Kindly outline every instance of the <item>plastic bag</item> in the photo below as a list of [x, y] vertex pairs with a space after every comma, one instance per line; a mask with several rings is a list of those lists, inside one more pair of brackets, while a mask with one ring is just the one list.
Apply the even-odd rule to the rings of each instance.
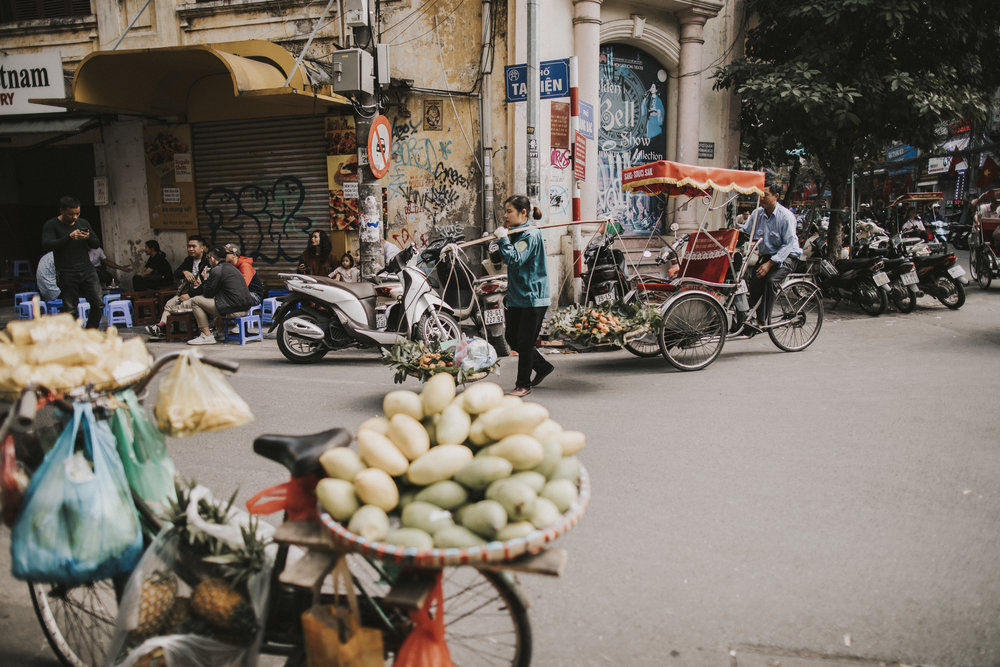
[[342, 586], [346, 593], [348, 608], [343, 608], [317, 605], [302, 614], [302, 625], [307, 667], [384, 667], [384, 651], [382, 633], [377, 629], [362, 626], [359, 608], [346, 558], [342, 557], [333, 571], [334, 591], [335, 595]]
[[[13, 528], [11, 545], [12, 573], [16, 578], [37, 582], [73, 584], [114, 577], [132, 571], [142, 554], [142, 533], [122, 465], [115, 452], [115, 440], [106, 422], [97, 420], [89, 403], [77, 403], [71, 420], [34, 474], [25, 496], [21, 514]], [[78, 435], [82, 441], [82, 451], [76, 451]]]
[[124, 404], [112, 414], [111, 428], [116, 438], [118, 450], [127, 479], [136, 493], [147, 503], [156, 508], [165, 508], [169, 502], [176, 499], [174, 476], [175, 466], [167, 451], [163, 434], [158, 431], [132, 390], [128, 389], [115, 395]]
[[[274, 544], [267, 547], [261, 568], [249, 576], [245, 586], [228, 587], [222, 577], [222, 570], [193, 551], [174, 527], [167, 524], [149, 547], [127, 583], [119, 605], [119, 612], [109, 654], [111, 664], [129, 666], [140, 664], [182, 665], [186, 667], [223, 667], [256, 664], [260, 649], [275, 551]], [[207, 549], [217, 549], [220, 542], [239, 547], [244, 543], [240, 529], [252, 526], [248, 513], [231, 511], [223, 525], [206, 521], [198, 512], [199, 503], [217, 504], [206, 487], [197, 486], [189, 492], [186, 517], [189, 530], [205, 533], [198, 539], [215, 543]], [[230, 607], [235, 613], [224, 622], [208, 608], [201, 608], [195, 599], [207, 594], [198, 587], [219, 585], [220, 606]], [[273, 535], [273, 525], [254, 522], [258, 538], [265, 539]], [[225, 602], [233, 592], [243, 598], [235, 605]]]
[[[445, 638], [442, 577], [439, 572], [436, 585], [426, 600], [422, 609], [408, 613], [415, 625], [401, 647], [394, 663], [394, 667], [454, 667]], [[430, 614], [434, 607], [433, 616]]]
[[472, 337], [462, 339], [458, 344], [455, 355], [455, 365], [466, 371], [476, 371], [490, 368], [497, 363], [498, 357], [496, 352], [492, 345], [482, 338]]
[[154, 409], [160, 431], [172, 437], [183, 437], [204, 432], [211, 432], [244, 425], [252, 421], [254, 417], [247, 403], [239, 396], [219, 370], [201, 362], [196, 352], [188, 350], [181, 353], [169, 375], [160, 385]]

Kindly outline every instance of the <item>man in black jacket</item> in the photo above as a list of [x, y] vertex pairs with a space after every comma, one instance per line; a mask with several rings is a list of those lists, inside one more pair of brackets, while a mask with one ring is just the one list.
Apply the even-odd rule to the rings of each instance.
[[98, 328], [103, 314], [102, 288], [96, 271], [89, 258], [89, 249], [100, 247], [100, 241], [87, 220], [80, 217], [80, 200], [69, 196], [59, 199], [60, 214], [44, 223], [42, 231], [42, 245], [45, 250], [53, 252], [58, 284], [63, 302], [62, 310], [77, 315], [79, 298], [84, 296], [90, 305], [90, 310], [86, 324], [86, 328]]
[[210, 268], [207, 278], [188, 295], [181, 295], [181, 300], [189, 296], [193, 312], [202, 334], [187, 343], [193, 345], [213, 344], [217, 342], [210, 329], [211, 323], [218, 316], [243, 316], [255, 303], [242, 275], [236, 267], [226, 261], [226, 252], [223, 247], [217, 246], [208, 251], [208, 261]]

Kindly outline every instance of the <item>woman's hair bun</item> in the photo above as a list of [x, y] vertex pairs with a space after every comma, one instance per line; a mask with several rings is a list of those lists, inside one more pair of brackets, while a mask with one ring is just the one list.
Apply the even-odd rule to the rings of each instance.
[[532, 215], [533, 219], [538, 220], [542, 219], [542, 212], [539, 207], [535, 206], [533, 208]]

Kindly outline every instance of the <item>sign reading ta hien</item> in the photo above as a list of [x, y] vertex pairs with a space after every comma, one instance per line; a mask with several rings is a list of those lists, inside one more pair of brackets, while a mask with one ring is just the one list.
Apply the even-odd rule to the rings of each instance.
[[[540, 99], [556, 98], [569, 96], [569, 58], [557, 60], [539, 62], [539, 95]], [[527, 64], [505, 65], [505, 78], [506, 102], [512, 102], [527, 101]]]

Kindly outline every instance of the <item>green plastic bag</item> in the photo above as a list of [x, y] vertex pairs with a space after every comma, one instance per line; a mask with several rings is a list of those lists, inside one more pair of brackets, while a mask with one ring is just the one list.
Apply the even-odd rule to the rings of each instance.
[[165, 438], [140, 404], [131, 388], [116, 394], [116, 398], [124, 404], [114, 411], [111, 420], [111, 428], [116, 438], [118, 451], [128, 480], [134, 491], [148, 504], [156, 508], [165, 508], [169, 501], [176, 500], [175, 482], [175, 467], [165, 445]]

